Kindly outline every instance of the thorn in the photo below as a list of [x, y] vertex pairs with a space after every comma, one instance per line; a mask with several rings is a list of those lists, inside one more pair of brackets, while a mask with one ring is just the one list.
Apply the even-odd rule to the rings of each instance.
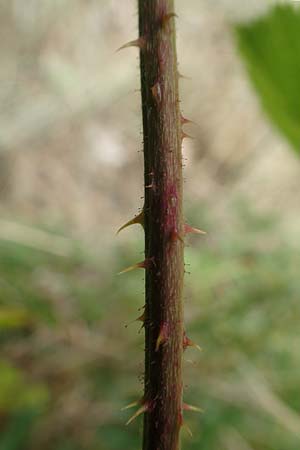
[[146, 41], [144, 37], [140, 36], [138, 39], [130, 41], [117, 49], [116, 52], [117, 52], [123, 49], [131, 47], [137, 47], [141, 49], [141, 50], [145, 48]]
[[127, 426], [131, 423], [139, 416], [145, 412], [148, 411], [149, 408], [148, 403], [144, 403], [133, 415], [127, 422], [126, 425]]
[[188, 134], [183, 131], [181, 133], [181, 138], [182, 140], [186, 138], [188, 138], [193, 140], [196, 139], [192, 136]]
[[190, 437], [193, 437], [193, 434], [190, 428], [187, 424], [188, 423], [184, 422], [182, 424], [182, 428], [186, 430], [186, 431]]
[[150, 268], [153, 263], [154, 265], [154, 258], [148, 258], [127, 268], [118, 273], [118, 275], [129, 272], [136, 269], [140, 268], [142, 269], [146, 269]]
[[141, 262], [140, 262], [128, 267], [129, 268], [126, 268], [118, 273], [118, 275], [120, 275], [131, 271], [139, 268], [145, 268], [144, 263], [144, 261], [143, 261]]
[[157, 82], [151, 87], [151, 91], [154, 98], [158, 105], [159, 103], [160, 105], [162, 98], [161, 86], [159, 82]]
[[147, 189], [151, 189], [155, 186], [154, 185], [152, 182], [150, 185], [146, 185], [145, 188]]
[[160, 330], [156, 343], [155, 351], [157, 352], [162, 344], [166, 343], [169, 337], [169, 325], [167, 322], [163, 322], [163, 323], [161, 326]]
[[184, 403], [183, 404], [182, 406], [183, 410], [196, 412], [203, 413], [204, 411], [204, 410], [198, 407]]
[[129, 404], [124, 407], [121, 408], [121, 412], [122, 411], [133, 408], [134, 407], [139, 405], [140, 403], [140, 401], [137, 401], [133, 402]]
[[178, 18], [178, 15], [176, 13], [172, 12], [173, 13], [169, 13], [163, 16], [162, 21], [162, 27], [165, 27], [167, 23], [168, 23], [170, 19], [174, 18]]
[[185, 235], [188, 234], [201, 234], [203, 235], [208, 234], [204, 231], [190, 226], [191, 225], [185, 224], [184, 227], [184, 231]]
[[115, 235], [117, 235], [124, 229], [134, 224], [140, 224], [143, 228], [144, 224], [144, 211], [142, 210], [140, 214], [139, 214], [129, 221], [119, 228]]
[[197, 349], [202, 352], [202, 348], [198, 345], [196, 344], [189, 338], [188, 337], [184, 331], [183, 340], [183, 350], [186, 350], [187, 347], [193, 347]]
[[139, 321], [144, 323], [145, 321], [145, 315], [146, 317], [145, 310], [139, 317], [135, 319], [135, 321]]
[[184, 124], [182, 125], [190, 123], [191, 124], [195, 124], [195, 122], [186, 118], [181, 114], [180, 117], [181, 124]]
[[138, 322], [139, 321], [143, 323], [141, 328], [145, 327], [144, 326], [145, 318], [145, 310], [141, 315], [132, 321], [125, 325], [125, 329], [126, 328], [130, 325], [135, 322]]

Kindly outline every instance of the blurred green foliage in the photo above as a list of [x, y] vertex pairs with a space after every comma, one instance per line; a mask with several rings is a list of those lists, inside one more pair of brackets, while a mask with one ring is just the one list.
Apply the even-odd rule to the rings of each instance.
[[257, 90], [265, 110], [273, 122], [289, 141], [297, 152], [300, 153], [300, 93], [299, 89], [300, 69], [300, 42], [299, 38], [300, 20], [300, 9], [293, 2], [275, 5], [266, 16], [261, 17], [252, 22], [238, 26], [235, 29], [240, 51], [246, 63], [251, 78]]
[[[142, 232], [139, 240], [128, 243], [128, 236], [119, 236], [114, 252], [109, 255], [76, 249], [69, 257], [54, 256], [13, 243], [0, 242], [0, 342], [1, 350], [0, 373], [0, 450], [99, 450], [140, 449], [141, 417], [129, 427], [124, 427], [131, 411], [121, 411], [121, 407], [133, 401], [142, 393], [143, 347], [143, 333], [138, 333], [140, 323], [128, 323], [140, 314], [138, 310], [143, 306], [143, 276], [141, 271], [120, 276], [115, 273], [138, 259], [136, 248], [142, 248]], [[219, 450], [299, 450], [300, 404], [299, 391], [300, 363], [298, 326], [300, 314], [299, 245], [290, 245], [277, 226], [275, 218], [257, 216], [247, 209], [242, 209], [232, 229], [219, 236], [213, 222], [207, 215], [199, 217], [193, 208], [192, 224], [200, 224], [210, 232], [206, 238], [191, 238], [186, 256], [187, 270], [191, 270], [191, 275], [186, 274], [186, 326], [189, 337], [205, 350], [201, 353], [191, 348], [185, 352], [185, 401], [205, 409], [204, 414], [186, 413], [185, 420], [194, 433], [192, 438], [183, 430], [184, 449]]]

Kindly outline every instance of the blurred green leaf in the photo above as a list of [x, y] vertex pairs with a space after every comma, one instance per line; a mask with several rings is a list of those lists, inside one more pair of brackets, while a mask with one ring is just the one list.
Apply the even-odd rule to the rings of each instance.
[[297, 152], [300, 153], [300, 92], [299, 88], [300, 72], [300, 9], [292, 5], [286, 4], [279, 4], [272, 8], [267, 15], [247, 24], [240, 25], [235, 28], [239, 49], [245, 61], [251, 78], [259, 94], [264, 108], [273, 122], [289, 141]]
[[7, 329], [18, 329], [29, 328], [32, 324], [32, 320], [29, 312], [23, 309], [19, 308], [12, 308], [0, 307], [0, 330]]
[[25, 408], [39, 408], [44, 406], [47, 402], [49, 397], [47, 388], [41, 383], [30, 384], [25, 378], [22, 372], [18, 369], [12, 366], [5, 361], [0, 361], [0, 410], [8, 412], [15, 411]]
[[18, 450], [25, 449], [27, 446], [31, 431], [37, 416], [37, 412], [30, 410], [26, 410], [18, 413], [14, 415], [7, 430], [1, 434], [0, 441], [0, 450]]

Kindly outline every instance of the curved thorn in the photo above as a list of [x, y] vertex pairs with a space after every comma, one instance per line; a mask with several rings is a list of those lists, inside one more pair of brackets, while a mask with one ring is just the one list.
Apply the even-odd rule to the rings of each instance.
[[194, 124], [195, 126], [195, 122], [191, 120], [186, 118], [181, 114], [180, 118], [181, 124]]
[[145, 268], [145, 261], [141, 261], [143, 262], [140, 262], [126, 268], [118, 273], [118, 275], [120, 275], [134, 270], [140, 268]]
[[207, 234], [205, 231], [195, 228], [187, 224], [184, 225], [184, 230], [185, 234], [201, 234], [203, 235]]
[[130, 41], [118, 48], [116, 51], [117, 52], [123, 49], [131, 47], [137, 47], [141, 49], [143, 49], [145, 46], [145, 42], [146, 42], [144, 37], [139, 37], [138, 39]]
[[193, 434], [190, 428], [187, 424], [188, 423], [184, 422], [182, 424], [182, 428], [186, 430], [186, 431], [190, 437], [193, 437]]
[[127, 324], [125, 325], [125, 329], [126, 328], [133, 323], [138, 322], [138, 321], [142, 322], [142, 328], [143, 328], [145, 321], [145, 310], [141, 315], [133, 320]]
[[116, 235], [118, 235], [121, 231], [130, 226], [136, 224], [140, 224], [143, 228], [144, 226], [144, 212], [142, 209], [141, 213], [136, 216], [132, 219], [130, 220], [122, 226], [117, 230]]
[[184, 403], [183, 404], [182, 406], [183, 410], [196, 412], [203, 413], [204, 411], [204, 410], [198, 407]]
[[148, 410], [148, 406], [146, 402], [145, 404], [142, 405], [133, 415], [126, 423], [126, 427], [127, 426], [135, 420], [138, 416], [142, 414]]
[[145, 321], [145, 315], [146, 317], [145, 310], [139, 317], [135, 319], [135, 321], [139, 321], [144, 323]]
[[174, 17], [174, 18], [178, 18], [178, 15], [174, 12], [170, 12], [172, 13], [169, 13], [165, 15], [164, 15], [162, 20], [165, 21], [167, 21]]
[[181, 137], [182, 141], [183, 139], [188, 138], [193, 140], [196, 139], [192, 136], [188, 134], [183, 131], [182, 130]]
[[138, 406], [140, 402], [138, 401], [134, 401], [136, 402], [133, 402], [121, 408], [121, 412], [122, 411], [133, 408], [133, 407]]
[[117, 274], [119, 275], [129, 272], [136, 269], [149, 269], [153, 263], [155, 266], [155, 262], [153, 256], [152, 258], [148, 258], [143, 261], [137, 263], [133, 265], [126, 268]]
[[197, 349], [202, 352], [203, 351], [201, 347], [195, 343], [187, 336], [185, 332], [184, 331], [183, 342], [183, 350], [184, 350], [188, 347], [193, 347]]
[[191, 346], [195, 348], [201, 352], [204, 350], [197, 344], [196, 344], [192, 341], [190, 342], [192, 342]]
[[172, 12], [171, 13], [165, 14], [162, 18], [161, 22], [163, 29], [166, 25], [170, 20], [170, 19], [174, 18], [178, 18], [178, 15], [176, 13]]

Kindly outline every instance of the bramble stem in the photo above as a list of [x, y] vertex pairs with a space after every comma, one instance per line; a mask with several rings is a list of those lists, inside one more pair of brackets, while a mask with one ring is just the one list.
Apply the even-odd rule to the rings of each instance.
[[144, 422], [143, 450], [178, 450], [180, 428], [182, 424], [182, 387], [183, 317], [182, 293], [184, 270], [184, 228], [182, 208], [182, 132], [178, 93], [178, 79], [173, 0], [139, 0], [139, 35], [144, 148], [145, 190], [144, 220], [145, 234], [145, 257], [148, 262], [146, 270], [145, 343], [145, 390], [143, 402], [145, 411]]

